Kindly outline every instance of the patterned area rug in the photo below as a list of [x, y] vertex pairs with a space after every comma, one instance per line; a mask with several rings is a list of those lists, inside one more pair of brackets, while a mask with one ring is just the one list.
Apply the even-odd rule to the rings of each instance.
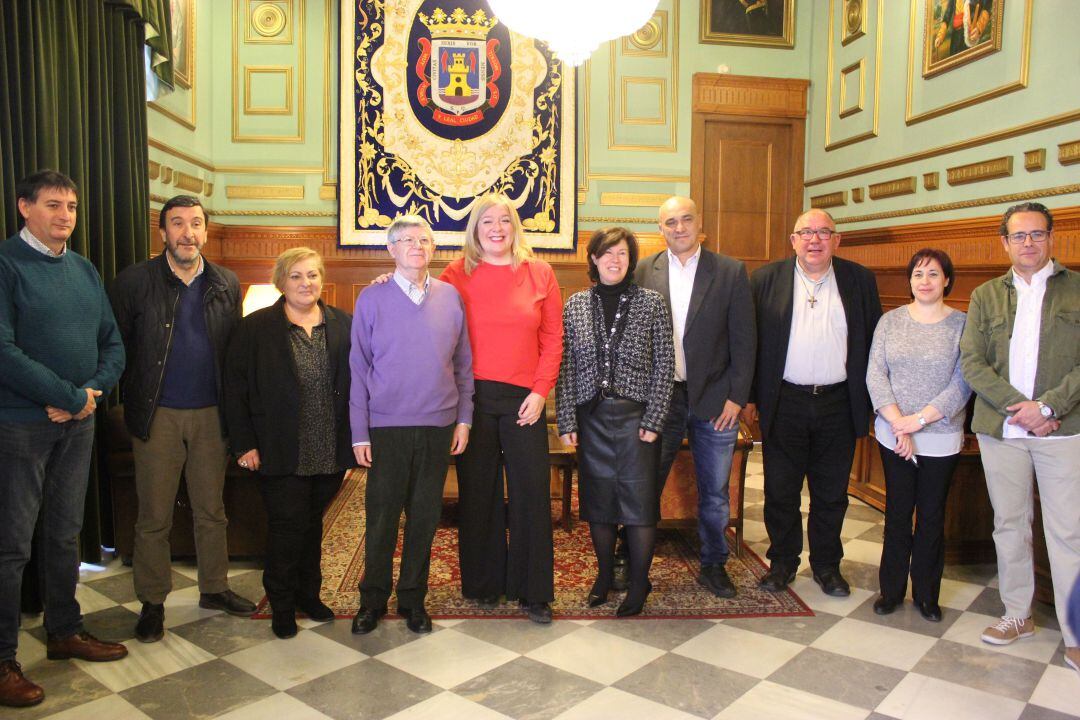
[[[768, 568], [744, 543], [741, 558], [732, 556], [726, 567], [739, 592], [734, 599], [721, 599], [704, 589], [694, 580], [698, 572], [698, 538], [694, 530], [666, 529], [659, 532], [650, 578], [654, 587], [641, 617], [690, 618], [716, 618], [814, 615], [793, 591], [775, 594], [757, 590], [757, 582]], [[351, 617], [359, 607], [358, 585], [364, 569], [364, 490], [367, 474], [360, 469], [351, 473], [324, 517], [322, 600], [341, 618]], [[566, 619], [612, 617], [622, 594], [612, 594], [613, 601], [598, 608], [588, 608], [584, 601], [596, 575], [596, 564], [587, 524], [577, 520], [569, 534], [558, 525], [554, 528], [556, 597], [552, 607], [556, 617]], [[523, 618], [516, 603], [504, 603], [489, 612], [461, 597], [454, 504], [446, 504], [433, 546], [427, 608], [434, 618]], [[259, 607], [258, 617], [268, 617], [269, 610], [265, 597]], [[560, 519], [561, 505], [553, 502], [553, 523]], [[395, 578], [401, 550], [400, 537], [395, 560]], [[573, 509], [576, 519], [578, 507], [575, 482]], [[396, 608], [396, 599], [390, 598], [389, 609]], [[733, 533], [728, 542], [734, 545]]]

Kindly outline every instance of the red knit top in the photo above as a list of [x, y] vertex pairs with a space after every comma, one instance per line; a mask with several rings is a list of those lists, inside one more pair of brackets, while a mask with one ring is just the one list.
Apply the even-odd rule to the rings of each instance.
[[481, 262], [470, 275], [465, 274], [463, 257], [450, 262], [439, 278], [453, 285], [463, 297], [473, 357], [473, 372], [476, 379], [502, 382], [528, 388], [545, 398], [556, 384], [563, 348], [562, 301], [558, 284], [550, 264], [539, 260], [524, 261], [516, 268]]

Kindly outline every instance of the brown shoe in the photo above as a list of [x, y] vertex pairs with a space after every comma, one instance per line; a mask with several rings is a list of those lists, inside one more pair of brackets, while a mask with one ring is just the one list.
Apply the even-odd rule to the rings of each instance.
[[118, 660], [128, 655], [128, 650], [123, 644], [98, 640], [87, 632], [83, 631], [65, 638], [59, 638], [49, 637], [47, 643], [47, 659], [58, 660], [74, 658], [94, 662], [106, 662]]
[[1020, 639], [1032, 636], [1036, 630], [1032, 618], [1018, 618], [1005, 615], [997, 623], [985, 629], [981, 636], [982, 641], [996, 645], [1008, 645]]
[[21, 670], [19, 663], [12, 659], [0, 663], [0, 705], [12, 707], [23, 707], [35, 705], [41, 703], [44, 698], [44, 692], [42, 688], [25, 678]]

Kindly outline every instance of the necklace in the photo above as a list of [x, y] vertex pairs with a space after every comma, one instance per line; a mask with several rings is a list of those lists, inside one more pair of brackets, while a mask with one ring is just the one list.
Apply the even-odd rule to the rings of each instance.
[[811, 310], [814, 309], [818, 300], [816, 296], [822, 285], [827, 281], [832, 270], [831, 266], [822, 278], [816, 281], [811, 280], [812, 286], [812, 290], [798, 265], [796, 263], [797, 274], [807, 296], [807, 302]]

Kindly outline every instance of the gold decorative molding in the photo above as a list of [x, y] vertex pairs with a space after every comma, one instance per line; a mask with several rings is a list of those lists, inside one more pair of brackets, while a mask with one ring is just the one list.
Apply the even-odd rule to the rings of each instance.
[[195, 117], [195, 93], [193, 89], [187, 91], [190, 96], [190, 118], [185, 118], [155, 101], [150, 101], [146, 104], [149, 108], [170, 119], [189, 130], [196, 130]]
[[1005, 129], [931, 148], [925, 150], [815, 178], [804, 180], [804, 187], [812, 186], [923, 160], [964, 150], [1078, 121], [1080, 121], [1080, 109], [1078, 109]]
[[[835, 50], [836, 33], [834, 29], [835, 0], [829, 0], [828, 19], [826, 97], [825, 126], [825, 151], [828, 152], [855, 144], [878, 136], [880, 113], [880, 93], [883, 57], [884, 15], [884, 0], [878, 0], [874, 65], [874, 107], [870, 129], [842, 139], [833, 141], [833, 113]], [[859, 111], [844, 112], [844, 84], [841, 76], [841, 94], [836, 120], [843, 119]], [[860, 72], [860, 110], [865, 100], [865, 91], [863, 81], [863, 72]], [[861, 10], [864, 16], [866, 8], [864, 4]]]
[[845, 0], [842, 38], [841, 45], [845, 46], [864, 35], [866, 30], [866, 19], [865, 0]]
[[210, 197], [213, 195], [214, 187], [215, 187], [214, 183], [204, 179], [202, 192], [205, 196]]
[[939, 186], [939, 172], [935, 172], [923, 173], [923, 185], [926, 190], [936, 190]]
[[1080, 184], [1072, 184], [1011, 194], [911, 208], [834, 219], [837, 225], [872, 221], [940, 212], [948, 212], [956, 210], [982, 206], [1036, 200], [1047, 197], [1077, 193], [1080, 193]]
[[636, 32], [621, 39], [621, 50], [623, 55], [629, 57], [666, 57], [668, 52], [667, 41], [668, 14], [666, 10], [657, 10], [649, 21]]
[[332, 183], [324, 183], [320, 185], [319, 192], [319, 200], [336, 200], [338, 197], [338, 184], [334, 182]]
[[291, 210], [242, 210], [212, 211], [212, 210], [207, 213], [214, 216], [227, 217], [253, 217], [257, 216], [276, 217], [327, 217], [336, 218], [339, 214], [335, 211]]
[[168, 185], [172, 183], [174, 172], [173, 168], [163, 165], [161, 168], [161, 182], [166, 185]]
[[953, 186], [1001, 178], [1011, 176], [1013, 172], [1013, 156], [1005, 156], [984, 161], [947, 168], [947, 182]]
[[[243, 114], [248, 115], [291, 115], [293, 111], [292, 73], [294, 69], [290, 66], [278, 65], [244, 66], [244, 101]], [[284, 105], [276, 107], [270, 106], [254, 106], [251, 101], [253, 75], [282, 75], [284, 80]]]
[[690, 177], [679, 175], [645, 174], [623, 173], [590, 173], [586, 176], [591, 180], [622, 182], [670, 183], [690, 183]]
[[[860, 58], [858, 61], [840, 70], [839, 112], [838, 117], [842, 119], [862, 111], [865, 103], [865, 58]], [[852, 106], [847, 103], [847, 76], [858, 70], [858, 86], [857, 100]]]
[[823, 209], [832, 207], [843, 206], [847, 204], [847, 191], [842, 191], [844, 190], [816, 196], [810, 198], [810, 207]]
[[861, 187], [857, 187], [851, 189], [851, 195], [853, 202], [858, 203], [862, 203], [864, 199], [864, 189]]
[[203, 179], [198, 177], [178, 170], [175, 174], [173, 184], [178, 188], [189, 192], [200, 193], [203, 189]]
[[[611, 41], [609, 62], [608, 83], [608, 150], [638, 152], [658, 152], [662, 153], [677, 152], [678, 132], [679, 58], [680, 1], [672, 2], [671, 17], [671, 39], [670, 66], [671, 90], [665, 118], [670, 118], [670, 131], [667, 143], [659, 145], [627, 143], [617, 143], [615, 135], [615, 91], [617, 43]], [[625, 116], [625, 106], [623, 103], [620, 110], [620, 116]], [[647, 123], [629, 123], [632, 124], [661, 124], [655, 122]]]
[[595, 216], [579, 216], [577, 221], [582, 222], [618, 225], [627, 224], [647, 224], [654, 225], [658, 223], [657, 217], [617, 217]]
[[871, 184], [868, 187], [869, 197], [874, 200], [915, 193], [916, 191], [916, 176], [910, 176], [879, 183]]
[[149, 160], [148, 163], [148, 176], [150, 180], [156, 180], [159, 178], [161, 171], [161, 165], [158, 161]]
[[1059, 144], [1058, 147], [1058, 162], [1062, 165], [1071, 165], [1080, 162], [1080, 140]]
[[581, 182], [576, 186], [580, 205], [583, 201], [579, 199], [587, 193], [590, 177], [589, 170], [590, 166], [589, 157], [590, 135], [589, 110], [591, 103], [591, 70], [592, 64], [591, 59], [586, 59], [583, 65], [576, 70], [578, 86], [582, 88], [584, 101], [578, 104], [581, 110], [581, 135], [582, 141], [578, 143], [581, 160], [580, 164], [581, 176]]
[[1024, 157], [1025, 169], [1029, 172], [1039, 171], [1045, 169], [1046, 157], [1046, 149], [1037, 149], [1024, 152]]
[[[298, 78], [296, 108], [297, 130], [295, 135], [242, 134], [240, 130], [240, 119], [241, 115], [240, 96], [239, 50], [241, 45], [238, 24], [240, 20], [240, 0], [232, 0], [232, 96], [231, 100], [232, 122], [232, 141], [236, 143], [264, 143], [268, 144], [303, 143], [305, 134], [305, 103], [306, 65], [304, 27], [304, 0], [289, 0], [292, 20], [291, 25], [296, 38], [297, 56], [296, 74]], [[246, 29], [250, 27], [250, 14], [245, 14], [244, 19]], [[256, 43], [260, 41], [247, 40], [247, 44]], [[244, 0], [249, 8], [252, 0]]]
[[[625, 125], [667, 125], [667, 110], [666, 106], [667, 84], [666, 78], [656, 77], [622, 76], [621, 80], [620, 99], [620, 122]], [[656, 117], [631, 116], [627, 112], [629, 89], [631, 85], [646, 86], [658, 86], [659, 100]]]
[[228, 185], [225, 190], [227, 199], [264, 199], [295, 200], [304, 198], [305, 188], [301, 185]]
[[170, 145], [162, 141], [149, 137], [148, 140], [148, 146], [159, 150], [175, 158], [180, 159], [214, 173], [215, 168], [211, 163], [176, 149]]
[[906, 101], [905, 108], [905, 124], [911, 125], [938, 117], [1026, 88], [1029, 81], [1032, 18], [1033, 0], [1026, 0], [1025, 4], [1020, 53], [1020, 69], [1018, 79], [990, 89], [920, 113], [913, 113], [913, 94], [915, 67], [915, 47], [916, 37], [923, 37], [921, 26], [917, 21], [917, 13], [920, 3], [912, 1], [909, 34]]
[[149, 196], [149, 200], [163, 204], [169, 199], [166, 197], [152, 193]]
[[[332, 98], [337, 97], [333, 92], [333, 81], [336, 77], [338, 53], [333, 51], [335, 44], [339, 42], [337, 33], [333, 31], [334, 25], [334, 13], [336, 9], [335, 2], [324, 2], [323, 37], [323, 91], [322, 181], [324, 186], [331, 183], [336, 184], [336, 178], [332, 177], [331, 171], [334, 166], [331, 154], [331, 146], [332, 132], [336, 135], [336, 125], [332, 126], [331, 121], [338, 114], [331, 111]], [[331, 63], [332, 57], [334, 61], [333, 67]]]
[[801, 79], [760, 77], [723, 74], [695, 74], [691, 111], [722, 115], [747, 115], [789, 118], [805, 118], [807, 109], [806, 91], [809, 81]]
[[246, 0], [245, 18], [246, 17], [244, 42], [248, 44], [292, 44], [293, 39], [292, 18], [296, 16], [293, 0]]
[[255, 166], [221, 165], [214, 168], [216, 172], [228, 174], [248, 174], [271, 175], [316, 175], [322, 172], [322, 167], [284, 166]]
[[639, 193], [617, 192], [600, 192], [600, 206], [646, 207], [657, 208], [672, 196], [667, 193]]

